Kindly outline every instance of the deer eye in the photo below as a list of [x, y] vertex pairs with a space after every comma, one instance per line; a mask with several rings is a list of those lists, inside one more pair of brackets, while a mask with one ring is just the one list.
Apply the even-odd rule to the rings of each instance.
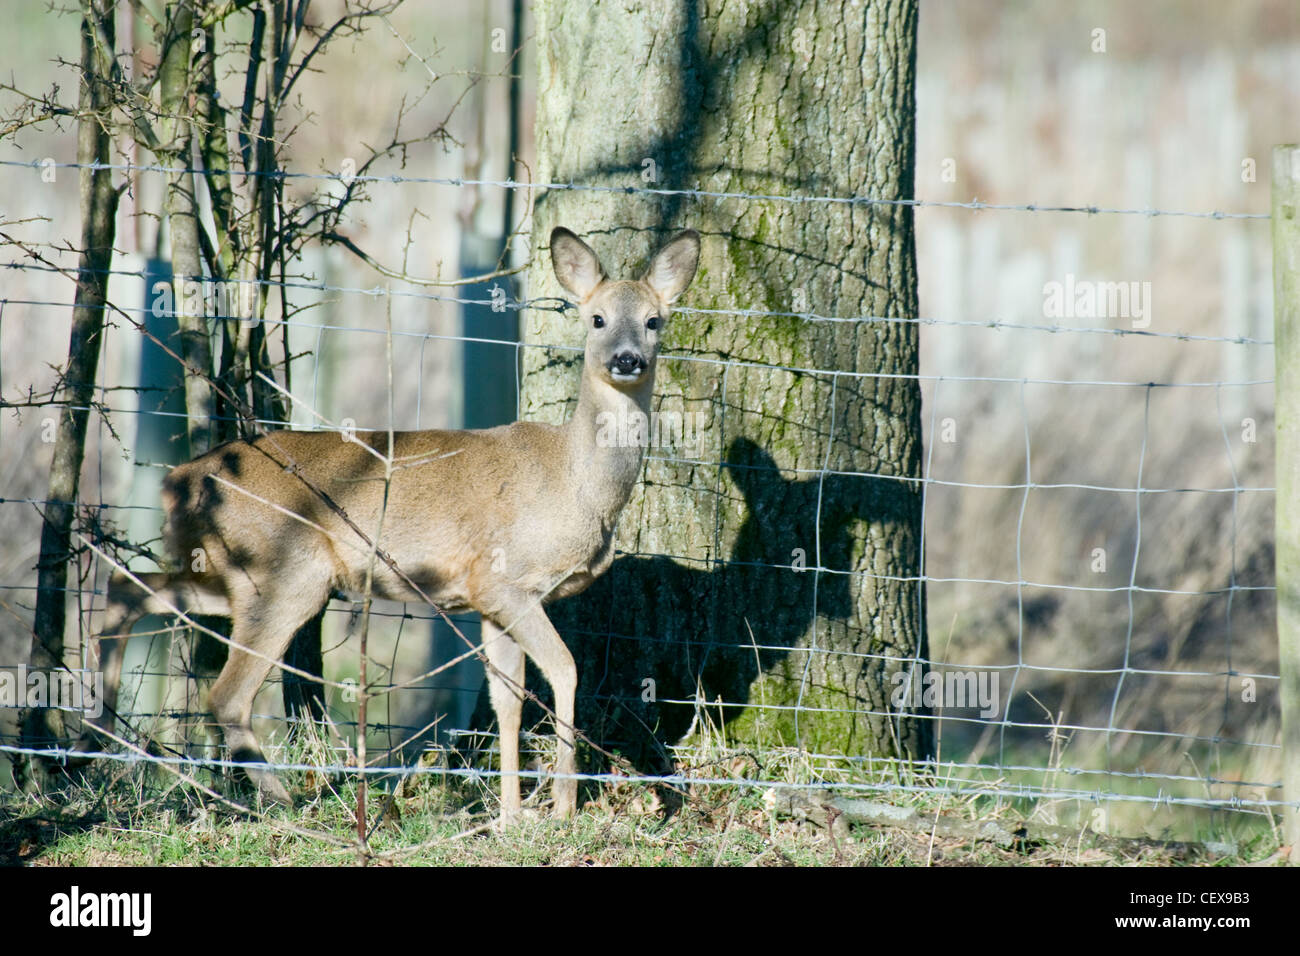
[[600, 315], [598, 314], [593, 316], [593, 327], [599, 329], [604, 327], [605, 323], [605, 319]]
[[647, 320], [646, 325], [647, 329], [652, 330], [658, 329], [660, 322], [660, 316], [652, 316]]

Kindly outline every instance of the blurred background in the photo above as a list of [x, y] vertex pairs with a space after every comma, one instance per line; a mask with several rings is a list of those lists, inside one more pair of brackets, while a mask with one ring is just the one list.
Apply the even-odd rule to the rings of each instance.
[[[1124, 764], [1228, 780], [1277, 780], [1275, 681], [1260, 680], [1256, 699], [1244, 701], [1241, 674], [1277, 674], [1272, 582], [1272, 347], [1246, 340], [1272, 340], [1271, 249], [1267, 219], [983, 210], [923, 206], [916, 218], [922, 341], [927, 488], [925, 530], [931, 658], [962, 668], [999, 668], [1010, 721], [1060, 726], [1054, 734], [962, 719], [940, 723], [941, 757], [958, 761], [1071, 766], [1106, 766], [1111, 750], [1127, 746]], [[925, 201], [1267, 214], [1271, 146], [1296, 140], [1300, 98], [1300, 8], [1287, 0], [1104, 2], [931, 2], [921, 3], [918, 69], [916, 197]], [[447, 136], [414, 144], [381, 171], [408, 177], [527, 180], [533, 161], [534, 52], [528, 3], [408, 3], [329, 52], [328, 66], [299, 85], [287, 169], [332, 174], [392, 137], [399, 105], [410, 128], [445, 126]], [[449, 290], [390, 283], [344, 248], [307, 248], [302, 269], [331, 290], [291, 289], [294, 423], [351, 419], [361, 428], [386, 426], [384, 326], [392, 309], [396, 425], [400, 428], [480, 426], [513, 419], [516, 315], [455, 300], [527, 299], [516, 275]], [[422, 182], [376, 184], [342, 230], [380, 263], [426, 277], [475, 276], [527, 257], [531, 192]], [[26, 660], [40, 532], [34, 500], [44, 496], [50, 457], [38, 408], [0, 413], [0, 601], [0, 663]], [[72, 283], [50, 272], [0, 270], [0, 394], [11, 401], [50, 388], [66, 354]], [[164, 462], [140, 460], [148, 401], [127, 388], [107, 393], [111, 425], [93, 418], [81, 493], [139, 541], [157, 537], [156, 490]], [[34, 2], [13, 5], [0, 59], [26, 89], [76, 86], [77, 20]], [[79, 234], [75, 169], [46, 184], [31, 168], [0, 165], [0, 217], [29, 241], [75, 245]], [[1077, 332], [1132, 327], [1126, 319], [1049, 316], [1044, 287], [1068, 280], [1150, 283], [1149, 330], [1215, 340]], [[476, 703], [482, 673], [469, 664], [384, 700], [395, 741], [442, 712], [441, 730], [465, 725]], [[372, 645], [396, 682], [418, 675], [463, 645], [400, 605], [380, 606]], [[161, 180], [146, 175], [122, 201], [114, 269], [140, 274], [159, 249], [158, 219], [133, 213], [155, 207]], [[146, 377], [137, 334], [118, 324], [103, 343], [101, 384], [131, 386]], [[76, 161], [75, 132], [19, 134], [2, 145], [3, 159]], [[326, 649], [350, 640], [350, 609], [336, 603], [324, 622]], [[134, 275], [113, 276], [110, 298], [144, 307], [145, 285]], [[161, 669], [159, 642], [137, 641], [128, 669]], [[354, 677], [356, 654], [328, 655], [326, 677]], [[161, 705], [146, 680], [134, 705], [143, 714]], [[268, 684], [257, 711], [278, 713], [279, 691]], [[989, 329], [993, 322], [1066, 327], [1059, 331]], [[0, 735], [12, 734], [14, 713], [0, 710]], [[336, 4], [318, 2], [313, 15], [327, 21]], [[318, 183], [290, 180], [286, 188], [305, 194]], [[1209, 387], [1146, 387], [1146, 383], [1211, 383]], [[385, 284], [408, 295], [366, 294]], [[1023, 377], [1077, 384], [1020, 384]]]

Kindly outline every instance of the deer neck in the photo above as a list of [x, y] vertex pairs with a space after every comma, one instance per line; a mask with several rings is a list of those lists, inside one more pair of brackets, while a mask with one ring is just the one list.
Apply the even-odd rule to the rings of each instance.
[[639, 476], [649, 434], [650, 411], [653, 388], [653, 369], [645, 380], [632, 389], [620, 389], [608, 384], [588, 365], [584, 367], [578, 403], [573, 415], [565, 427], [570, 468], [585, 507], [599, 517], [603, 526], [610, 528], [626, 503]]

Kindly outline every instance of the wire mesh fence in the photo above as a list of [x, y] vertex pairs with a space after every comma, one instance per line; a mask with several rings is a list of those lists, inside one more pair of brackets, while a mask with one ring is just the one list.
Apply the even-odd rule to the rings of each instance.
[[[1259, 551], [1258, 526], [1240, 527], [1276, 490], [1239, 468], [1225, 400], [1273, 383], [1271, 378], [1142, 380], [1135, 378], [880, 373], [841, 368], [786, 365], [668, 351], [660, 362], [714, 365], [724, 384], [730, 373], [803, 377], [825, 384], [834, 398], [842, 381], [915, 380], [925, 392], [923, 473], [919, 476], [835, 468], [828, 452], [821, 468], [772, 468], [790, 480], [817, 484], [807, 503], [820, 517], [827, 480], [900, 482], [921, 490], [922, 542], [917, 574], [903, 579], [928, 590], [957, 587], [1008, 610], [999, 624], [1011, 657], [949, 655], [933, 618], [927, 653], [907, 656], [817, 646], [817, 603], [841, 583], [857, 588], [897, 577], [814, 557], [802, 563], [745, 562], [721, 555], [620, 551], [620, 557], [651, 559], [706, 573], [735, 565], [811, 579], [810, 638], [771, 642], [754, 632], [739, 651], [782, 656], [796, 673], [815, 655], [856, 655], [897, 676], [890, 709], [852, 709], [850, 716], [933, 723], [935, 752], [915, 762], [776, 745], [735, 775], [687, 772], [701, 748], [728, 753], [726, 724], [737, 712], [793, 712], [796, 723], [842, 716], [814, 705], [668, 695], [655, 702], [689, 715], [687, 742], [668, 741], [673, 772], [637, 774], [608, 765], [578, 776], [584, 780], [678, 787], [723, 786], [944, 794], [1026, 802], [1096, 825], [1095, 810], [1124, 805], [1144, 814], [1226, 812], [1270, 820], [1282, 806], [1280, 738], [1272, 690], [1278, 681], [1276, 648], [1234, 648], [1234, 615], [1265, 616], [1277, 593], [1270, 567], [1245, 566], [1244, 556]], [[336, 762], [272, 758], [274, 769], [402, 780], [416, 774], [492, 779], [491, 730], [477, 705], [482, 681], [465, 646], [430, 637], [440, 612], [417, 605], [380, 605], [369, 611], [387, 631], [370, 653], [365, 696], [384, 705], [366, 724], [372, 761], [360, 768], [356, 759], [357, 608], [337, 599], [327, 610], [323, 680]], [[102, 759], [223, 770], [234, 766], [204, 726], [186, 620], [138, 634], [128, 682], [117, 731], [133, 745], [97, 751]], [[263, 320], [294, 343], [292, 413], [286, 420], [255, 418], [257, 428], [365, 429], [318, 412], [341, 381], [320, 359], [377, 340], [418, 356], [409, 382], [416, 428], [428, 403], [423, 387], [424, 349], [431, 343], [479, 343], [521, 354], [580, 352], [564, 342], [503, 342], [474, 335], [316, 322], [295, 313]], [[1099, 456], [1132, 454], [1132, 482], [1047, 479], [1035, 465], [1071, 436], [1044, 432], [1034, 413], [1046, 392], [1089, 393], [1119, 391], [1140, 422], [1136, 448], [1108, 449], [1104, 436], [1086, 436]], [[1125, 556], [1091, 548], [1084, 563], [1128, 561], [1126, 581], [1092, 584], [1035, 577], [1025, 556], [1042, 535], [1026, 534], [1026, 516], [1042, 495], [1104, 495], [1107, 513], [1129, 529]], [[528, 190], [587, 190], [674, 196], [693, 202], [938, 206], [982, 212], [1268, 220], [1267, 214], [789, 195], [422, 177], [374, 176], [375, 186], [404, 183]], [[902, 323], [1043, 336], [1056, 349], [1078, 337], [1139, 337], [1233, 349], [1272, 349], [1268, 338], [1119, 326], [769, 311], [738, 302], [734, 309], [676, 309], [736, 324], [771, 318], [862, 326]], [[988, 389], [1023, 437], [1023, 475], [1017, 480], [971, 480], [937, 473], [934, 458], [950, 425], [948, 394], [959, 385]], [[1014, 574], [935, 573], [925, 542], [935, 534], [935, 495], [1012, 495], [1015, 529], [990, 524], [990, 533], [1014, 538]], [[1211, 394], [1231, 484], [1150, 483], [1146, 469], [1160, 422], [1152, 404], [1198, 392]], [[82, 502], [84, 534], [76, 583], [79, 667], [94, 672], [93, 642], [107, 574], [124, 559], [120, 537], [93, 532], [138, 513], [160, 523], [161, 509], [104, 497]], [[1143, 528], [1154, 508], [1163, 534], [1170, 520], [1227, 522], [1226, 528], [1205, 528], [1206, 547], [1231, 546], [1224, 575], [1217, 566], [1193, 587], [1143, 576], [1143, 549], [1170, 546]], [[306, 280], [256, 282], [304, 299], [397, 299], [528, 312], [565, 310], [558, 300], [444, 294], [390, 283], [372, 288]], [[185, 415], [105, 368], [91, 412], [105, 426], [94, 466], [103, 471], [132, 450], [117, 434], [123, 420], [183, 420]], [[1121, 602], [1117, 616], [1106, 617], [1105, 647], [1069, 648], [1068, 633], [1085, 622], [1054, 617], [1048, 627], [1062, 640], [1045, 644], [1039, 613], [1046, 594]], [[763, 413], [737, 404], [714, 418], [719, 434], [687, 454], [651, 447], [644, 468], [649, 481], [672, 481], [677, 468], [726, 470], [727, 415]], [[1160, 601], [1196, 602], [1196, 654], [1152, 656], [1149, 642], [1163, 640]], [[279, 708], [282, 674], [278, 668], [259, 700], [258, 722], [280, 738], [303, 717]], [[0, 299], [0, 322], [40, 322], [71, 304], [64, 298]], [[665, 636], [612, 626], [605, 632], [564, 631], [570, 641], [664, 642]], [[52, 391], [5, 405], [38, 421], [62, 402]], [[111, 312], [128, 320], [166, 314], [142, 297], [112, 301]], [[4, 263], [5, 270], [56, 273], [75, 281], [76, 272], [30, 257]], [[60, 749], [32, 748], [11, 735], [0, 743], [5, 754], [71, 757]], [[676, 641], [683, 655], [711, 653], [716, 636], [703, 633]], [[523, 777], [548, 777], [544, 734]], [[43, 509], [44, 499], [0, 496], [0, 509]], [[632, 699], [605, 686], [581, 691], [607, 704]], [[2, 581], [0, 592], [30, 599], [34, 584]], [[1162, 499], [1193, 500], [1192, 513], [1160, 511]], [[136, 175], [164, 175], [167, 166], [109, 166]], [[1066, 690], [1052, 708], [1033, 694], [1045, 687]], [[339, 181], [337, 176], [285, 172], [278, 177]], [[143, 270], [113, 269], [119, 279], [149, 279]], [[136, 471], [163, 466], [136, 460]]]

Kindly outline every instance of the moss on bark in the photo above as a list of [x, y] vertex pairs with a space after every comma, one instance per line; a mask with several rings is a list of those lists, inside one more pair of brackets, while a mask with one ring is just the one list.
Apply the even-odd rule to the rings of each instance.
[[[923, 594], [919, 585], [920, 483], [921, 431], [917, 327], [904, 323], [827, 323], [791, 316], [684, 313], [670, 321], [656, 379], [657, 410], [703, 416], [702, 447], [651, 447], [641, 484], [619, 522], [619, 561], [588, 593], [553, 605], [552, 615], [576, 654], [581, 674], [579, 726], [651, 766], [665, 761], [661, 745], [688, 732], [701, 700], [714, 721], [722, 714], [733, 742], [796, 744], [832, 752], [924, 755], [930, 748], [927, 721], [890, 721], [890, 675], [926, 648]], [[595, 6], [576, 0], [545, 0], [538, 4], [538, 180], [755, 194], [899, 198], [913, 195], [915, 0], [744, 3], [709, 0]], [[682, 304], [698, 309], [753, 310], [833, 316], [916, 316], [916, 282], [911, 207], [559, 190], [541, 195], [534, 219], [532, 296], [560, 295], [545, 248], [550, 230], [561, 223], [589, 238], [611, 276], [635, 275], [655, 245], [677, 228], [693, 227], [705, 235], [702, 268]], [[562, 422], [577, 392], [577, 361], [572, 353], [541, 346], [524, 350], [523, 417]], [[524, 337], [532, 345], [579, 344], [583, 334], [572, 314], [529, 312]]]

